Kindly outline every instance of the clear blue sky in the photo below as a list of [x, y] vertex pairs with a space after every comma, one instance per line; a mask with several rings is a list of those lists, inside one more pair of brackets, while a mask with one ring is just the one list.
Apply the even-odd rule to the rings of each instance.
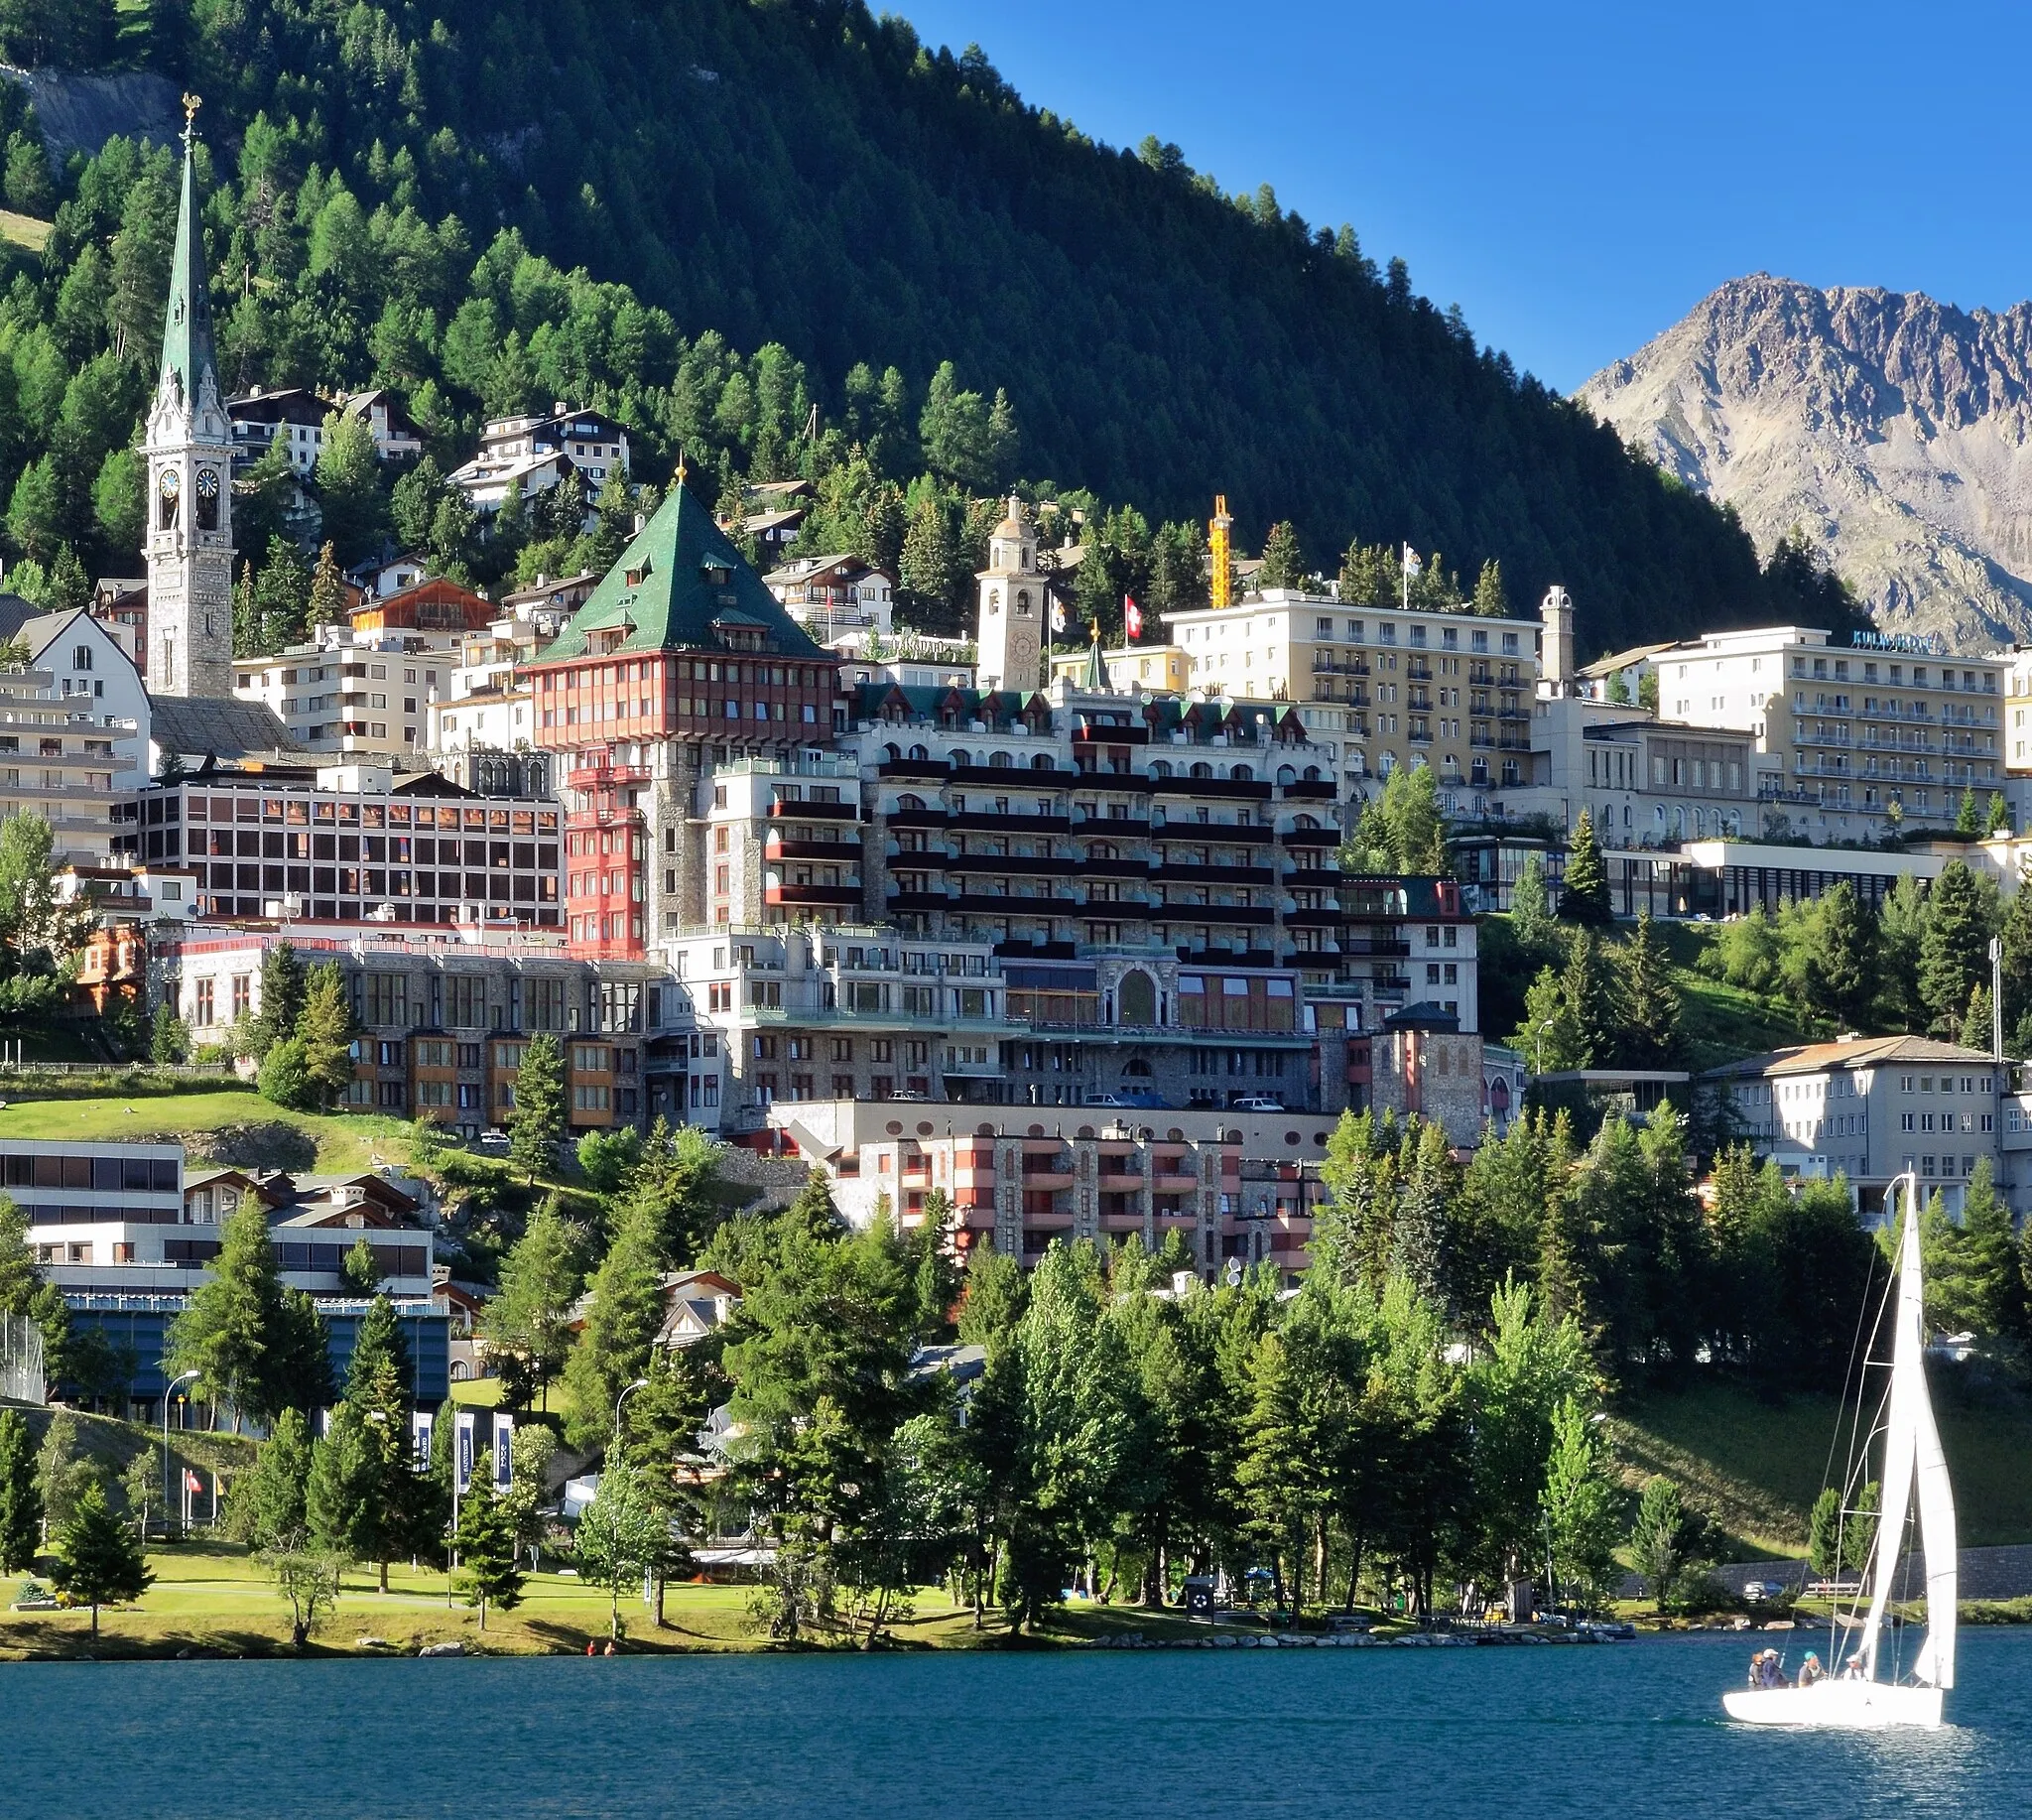
[[2032, 293], [2026, 198], [2032, 191], [2032, 139], [2024, 130], [2023, 77], [2032, 54], [2032, 9], [1974, 0], [1931, 14], [1864, 0], [1842, 5], [1792, 0], [1564, 0], [1534, 7], [1475, 0], [874, 0], [910, 18], [930, 45], [978, 43], [1019, 92], [1112, 146], [1133, 145], [1152, 131], [1232, 192], [1266, 182], [1314, 225], [1351, 222], [1372, 258], [1405, 257], [1415, 287], [1443, 307], [1458, 300], [1477, 335], [1564, 390], [1660, 331], [1724, 279], [1761, 269], [1820, 285], [1878, 285], [2000, 310]]

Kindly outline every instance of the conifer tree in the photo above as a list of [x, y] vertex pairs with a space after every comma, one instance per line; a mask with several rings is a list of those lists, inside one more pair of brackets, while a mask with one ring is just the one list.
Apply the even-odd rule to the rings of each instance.
[[313, 572], [309, 594], [309, 617], [313, 626], [343, 625], [348, 621], [344, 580], [331, 541], [326, 541], [321, 546], [318, 563]]
[[1590, 811], [1583, 807], [1575, 824], [1563, 880], [1560, 915], [1563, 920], [1587, 927], [1605, 928], [1614, 921], [1605, 866], [1597, 844]]
[[236, 1530], [258, 1550], [284, 1550], [301, 1548], [309, 1532], [307, 1497], [313, 1460], [313, 1443], [305, 1416], [293, 1409], [284, 1411], [276, 1420], [269, 1439], [260, 1448], [253, 1470], [235, 1483], [232, 1504]]
[[360, 1029], [347, 994], [344, 973], [336, 963], [327, 963], [311, 970], [306, 979], [304, 1004], [294, 1033], [304, 1047], [304, 1065], [310, 1088], [319, 1105], [327, 1109], [343, 1102], [351, 1086], [353, 1075], [352, 1045]]
[[1289, 521], [1279, 521], [1268, 532], [1257, 580], [1259, 587], [1298, 588], [1305, 585], [1305, 568], [1303, 555], [1296, 530]]
[[1960, 1257], [1965, 1286], [1963, 1305], [1958, 1311], [1975, 1333], [2019, 1345], [2032, 1339], [2032, 1323], [2028, 1323], [2028, 1297], [2020, 1271], [2010, 1210], [1995, 1191], [1990, 1158], [1981, 1158], [1965, 1191]]
[[195, 1388], [210, 1400], [232, 1404], [236, 1428], [243, 1414], [263, 1421], [276, 1410], [272, 1342], [281, 1317], [283, 1290], [263, 1205], [250, 1194], [222, 1225], [209, 1278], [194, 1289], [171, 1329], [172, 1360], [179, 1369], [195, 1369], [200, 1373]]
[[147, 1569], [139, 1538], [109, 1509], [103, 1489], [95, 1479], [86, 1486], [59, 1534], [59, 1557], [51, 1573], [56, 1585], [77, 1602], [90, 1605], [92, 1636], [98, 1635], [100, 1605], [138, 1600], [153, 1583], [154, 1575]]
[[1500, 562], [1489, 558], [1483, 564], [1478, 576], [1472, 598], [1472, 609], [1475, 615], [1485, 617], [1508, 617], [1509, 605], [1503, 581]]
[[1953, 860], [1944, 869], [1928, 894], [1919, 947], [1919, 991], [1935, 1031], [1952, 1037], [1966, 1013], [1971, 992], [1988, 978], [1987, 943], [1989, 938], [1983, 895], [1972, 872], [1962, 860]]
[[1982, 831], [1981, 813], [1972, 789], [1965, 786], [1959, 805], [1956, 822], [1956, 832], [1971, 838], [1978, 836]]
[[554, 1197], [547, 1197], [530, 1219], [523, 1235], [502, 1263], [497, 1291], [482, 1310], [482, 1337], [496, 1363], [512, 1357], [524, 1383], [520, 1404], [527, 1406], [527, 1380], [533, 1378], [544, 1408], [548, 1408], [548, 1385], [568, 1362], [571, 1344], [570, 1312], [580, 1283], [575, 1237]]
[[44, 1506], [38, 1480], [36, 1450], [24, 1415], [17, 1409], [0, 1410], [0, 1573], [26, 1572], [32, 1570], [40, 1543]]
[[1640, 912], [1634, 936], [1620, 955], [1621, 981], [1618, 1054], [1623, 1066], [1644, 1069], [1672, 1068], [1680, 1051], [1681, 997], [1672, 979], [1669, 958], [1647, 908]]
[[1994, 1033], [1991, 993], [1986, 985], [1978, 984], [1972, 990], [1962, 1022], [1959, 1039], [1962, 1046], [1985, 1054], [1991, 1051]]
[[660, 1280], [664, 1262], [658, 1242], [658, 1225], [652, 1209], [633, 1203], [623, 1209], [609, 1250], [590, 1280], [590, 1300], [585, 1325], [568, 1363], [566, 1374], [572, 1406], [569, 1432], [575, 1445], [590, 1446], [610, 1434], [616, 1397], [626, 1384], [643, 1373], [666, 1311]]
[[150, 1061], [163, 1066], [182, 1064], [188, 1059], [190, 1044], [189, 1029], [167, 998], [156, 1006], [150, 1024]]
[[533, 1184], [538, 1174], [555, 1166], [556, 1148], [566, 1129], [566, 1089], [562, 1050], [553, 1034], [539, 1031], [529, 1038], [515, 1082], [515, 1105], [508, 1122], [511, 1158]]
[[483, 1456], [471, 1486], [461, 1498], [455, 1543], [459, 1559], [453, 1580], [465, 1592], [468, 1605], [478, 1607], [478, 1628], [484, 1632], [489, 1607], [511, 1610], [520, 1603], [526, 1576], [519, 1570], [517, 1543], [510, 1513], [494, 1490], [491, 1456]]
[[1840, 1030], [1864, 1028], [1878, 990], [1879, 943], [1877, 920], [1848, 881], [1842, 880], [1821, 896], [1810, 912], [1801, 939], [1789, 949], [1787, 971], [1801, 1003], [1814, 1015], [1833, 1021]]
[[1984, 832], [1987, 837], [2010, 834], [2012, 830], [2009, 810], [2002, 793], [1993, 791], [1988, 801]]
[[1561, 978], [1561, 991], [1570, 1009], [1588, 1060], [1577, 1066], [1586, 1067], [1604, 1065], [1620, 1051], [1629, 1013], [1618, 973], [1608, 960], [1607, 952], [1592, 934], [1584, 930], [1571, 942], [1567, 967]]
[[1595, 1610], [1609, 1594], [1615, 1565], [1618, 1497], [1608, 1462], [1582, 1401], [1570, 1395], [1561, 1402], [1553, 1421], [1553, 1444], [1540, 1496], [1554, 1575], [1585, 1610]]

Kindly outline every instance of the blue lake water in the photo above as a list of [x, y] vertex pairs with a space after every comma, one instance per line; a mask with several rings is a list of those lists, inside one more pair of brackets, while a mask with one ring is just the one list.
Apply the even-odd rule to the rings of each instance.
[[1717, 1695], [1744, 1672], [1749, 1644], [1730, 1638], [1660, 1638], [1596, 1648], [1084, 1652], [1056, 1654], [21, 1665], [0, 1668], [0, 1816], [203, 1816], [205, 1820], [404, 1816], [676, 1816], [1071, 1820], [1164, 1815], [1318, 1816], [1323, 1814], [1693, 1816], [2016, 1820], [2032, 1809], [2032, 1631], [1965, 1631], [1951, 1727], [1937, 1734], [1789, 1736], [1728, 1726]]

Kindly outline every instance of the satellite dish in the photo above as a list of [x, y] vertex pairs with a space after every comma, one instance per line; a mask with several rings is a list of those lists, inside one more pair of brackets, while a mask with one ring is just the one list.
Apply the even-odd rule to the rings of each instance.
[[1238, 1257], [1231, 1257], [1225, 1266], [1224, 1277], [1226, 1284], [1230, 1287], [1239, 1287], [1243, 1277], [1243, 1267]]

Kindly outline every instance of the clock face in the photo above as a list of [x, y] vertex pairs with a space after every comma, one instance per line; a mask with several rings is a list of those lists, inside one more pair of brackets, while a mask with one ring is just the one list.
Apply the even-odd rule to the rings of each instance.
[[160, 481], [160, 493], [166, 499], [174, 499], [179, 495], [181, 488], [181, 476], [175, 469], [164, 471]]
[[219, 489], [219, 477], [217, 471], [208, 467], [199, 470], [196, 477], [195, 488], [198, 497], [209, 500], [216, 497]]

